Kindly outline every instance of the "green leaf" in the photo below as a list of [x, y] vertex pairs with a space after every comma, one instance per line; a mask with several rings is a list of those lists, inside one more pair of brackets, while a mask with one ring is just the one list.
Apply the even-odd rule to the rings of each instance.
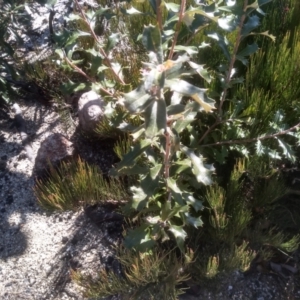
[[197, 199], [190, 193], [188, 193], [184, 192], [182, 195], [187, 204], [192, 206], [195, 210], [197, 213], [199, 210], [203, 210], [204, 207], [203, 206], [202, 201], [201, 201]]
[[124, 94], [124, 98], [125, 98], [124, 104], [127, 110], [131, 113], [140, 113], [144, 111], [147, 107], [155, 101], [153, 97], [149, 94], [147, 93], [145, 89], [144, 84], [141, 84], [138, 88], [128, 93]]
[[145, 27], [143, 33], [142, 38], [142, 42], [144, 46], [147, 50], [149, 52], [154, 52], [156, 56], [158, 64], [162, 64], [163, 62], [163, 51], [162, 47], [161, 34], [159, 29], [158, 26], [157, 26], [150, 25]]
[[245, 23], [241, 32], [242, 36], [244, 37], [246, 36], [252, 31], [260, 25], [260, 20], [258, 16], [256, 15], [254, 15], [249, 17], [247, 22]]
[[296, 160], [295, 154], [293, 149], [290, 145], [286, 143], [282, 140], [280, 138], [276, 137], [276, 138], [278, 141], [280, 147], [282, 148], [284, 156], [288, 159], [292, 161], [293, 162], [297, 161]]
[[215, 168], [211, 165], [203, 164], [203, 162], [202, 158], [197, 156], [193, 151], [188, 148], [184, 146], [180, 147], [184, 153], [191, 159], [192, 163], [192, 168], [193, 172], [196, 177], [198, 182], [201, 182], [205, 185], [211, 185], [213, 182], [211, 176]]
[[172, 195], [174, 199], [178, 204], [182, 206], [185, 205], [185, 204], [182, 198], [182, 192], [177, 185], [175, 180], [171, 178], [167, 178], [167, 185], [168, 187], [171, 191]]
[[146, 207], [148, 201], [148, 197], [147, 194], [145, 194], [142, 188], [133, 186], [130, 189], [133, 195], [131, 205], [133, 209], [140, 211], [145, 207]]
[[150, 139], [154, 138], [157, 134], [161, 134], [166, 128], [166, 121], [167, 116], [166, 111], [166, 105], [164, 99], [160, 99], [151, 103], [146, 109], [144, 114], [145, 120], [145, 131], [146, 137], [150, 138]]
[[125, 9], [121, 8], [121, 12], [125, 15], [131, 15], [144, 14], [133, 7], [129, 8], [131, 9]]
[[167, 108], [167, 112], [168, 116], [177, 115], [181, 115], [185, 110], [185, 105], [181, 104], [172, 104], [174, 105], [169, 105]]
[[211, 112], [215, 107], [214, 105], [215, 101], [207, 96], [205, 92], [206, 92], [206, 89], [202, 89], [195, 86], [185, 81], [177, 79], [174, 79], [170, 80], [166, 80], [166, 87], [169, 87], [171, 90], [179, 93], [192, 98], [200, 104], [203, 109], [207, 112]]
[[191, 56], [198, 53], [198, 50], [196, 46], [188, 46], [176, 45], [174, 48], [174, 49], [176, 52], [179, 51], [184, 51], [190, 55]]
[[262, 35], [268, 37], [274, 42], [276, 41], [276, 37], [273, 35], [268, 32], [270, 31], [264, 31], [266, 32], [256, 33], [251, 33], [248, 35]]
[[117, 165], [117, 170], [121, 170], [124, 168], [129, 167], [135, 164], [135, 159], [139, 157], [140, 155], [144, 153], [144, 152], [151, 144], [151, 140], [149, 139], [143, 139], [136, 143], [127, 154], [125, 154], [122, 160]]
[[165, 72], [161, 72], [155, 69], [150, 70], [152, 71], [147, 72], [144, 76], [144, 83], [145, 91], [149, 94], [153, 96], [157, 96], [158, 92], [159, 91], [164, 87], [165, 77]]
[[223, 36], [218, 33], [214, 32], [210, 32], [212, 33], [208, 33], [207, 36], [217, 41], [218, 44], [223, 51], [224, 54], [228, 61], [230, 61], [231, 58], [230, 53], [228, 47], [229, 43], [226, 37]]
[[219, 27], [226, 31], [231, 32], [235, 30], [236, 29], [238, 25], [237, 18], [236, 16], [232, 14], [233, 15], [228, 15], [218, 19], [218, 23]]
[[105, 48], [106, 53], [107, 53], [114, 48], [117, 43], [119, 43], [120, 39], [120, 33], [115, 33], [111, 34], [108, 38], [107, 44]]
[[174, 129], [179, 133], [180, 133], [185, 129], [186, 129], [189, 124], [194, 121], [195, 117], [197, 113], [193, 111], [189, 110], [185, 111], [182, 118], [177, 120], [174, 125]]
[[190, 61], [191, 62], [188, 62], [191, 68], [195, 70], [199, 75], [209, 83], [210, 83], [212, 79], [208, 71], [204, 67], [204, 65], [200, 65]]
[[164, 2], [164, 4], [167, 9], [167, 10], [171, 10], [173, 12], [179, 12], [180, 8], [180, 5], [179, 5], [175, 3], [170, 3]]
[[82, 36], [90, 36], [90, 33], [87, 32], [77, 31], [76, 32], [70, 31], [64, 28], [64, 30], [59, 34], [55, 34], [53, 35], [53, 39], [57, 44], [57, 45], [61, 47], [65, 47], [72, 44], [77, 41], [78, 38]]
[[251, 44], [253, 45], [248, 45], [241, 51], [237, 54], [236, 58], [242, 62], [246, 67], [248, 63], [248, 60], [244, 58], [246, 57], [244, 56], [248, 56], [254, 53], [259, 49], [257, 44], [255, 43]]
[[211, 14], [206, 13], [204, 10], [197, 8], [193, 8], [192, 6], [187, 10], [186, 10], [183, 16], [182, 20], [185, 24], [187, 27], [191, 26], [195, 18], [195, 15], [200, 15], [206, 17], [206, 18], [214, 21], [217, 22], [218, 18], [216, 17], [212, 17]]
[[151, 239], [151, 234], [150, 236], [151, 229], [148, 224], [144, 224], [139, 227], [128, 232], [125, 237], [124, 242], [125, 247], [130, 248], [128, 249], [133, 248], [137, 250], [138, 251], [144, 252], [150, 249], [155, 245], [155, 241]]
[[87, 84], [83, 83], [75, 83], [70, 80], [68, 82], [61, 85], [60, 88], [61, 92], [65, 95], [69, 95], [76, 92], [86, 89], [88, 86]]
[[172, 233], [174, 236], [177, 244], [182, 253], [185, 253], [184, 244], [185, 239], [187, 235], [187, 234], [183, 228], [182, 226], [170, 225], [169, 231], [172, 232]]
[[190, 212], [185, 212], [187, 213], [184, 213], [186, 223], [187, 223], [195, 227], [196, 228], [201, 227], [203, 224], [203, 220], [202, 222], [201, 217], [196, 217], [196, 218], [191, 216], [189, 213]]

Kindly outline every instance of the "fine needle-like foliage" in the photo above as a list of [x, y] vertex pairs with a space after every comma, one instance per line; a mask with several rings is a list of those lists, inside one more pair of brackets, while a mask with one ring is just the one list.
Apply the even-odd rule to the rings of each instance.
[[124, 202], [128, 199], [128, 194], [122, 184], [118, 180], [111, 178], [104, 178], [98, 167], [90, 165], [80, 159], [69, 162], [64, 162], [57, 168], [51, 167], [47, 178], [38, 180], [35, 186], [34, 191], [41, 206], [49, 210], [61, 210], [76, 209], [80, 207], [109, 201]]
[[178, 256], [174, 250], [167, 251], [157, 248], [146, 254], [138, 252], [133, 249], [120, 248], [118, 252], [118, 261], [122, 264], [123, 270], [122, 276], [103, 270], [99, 273], [99, 277], [94, 280], [88, 276], [86, 276], [74, 271], [71, 277], [86, 288], [86, 296], [91, 298], [104, 297], [115, 295], [121, 295], [123, 299], [141, 300], [158, 299], [175, 300], [183, 292], [178, 286], [189, 278], [185, 272], [187, 265], [182, 257]]

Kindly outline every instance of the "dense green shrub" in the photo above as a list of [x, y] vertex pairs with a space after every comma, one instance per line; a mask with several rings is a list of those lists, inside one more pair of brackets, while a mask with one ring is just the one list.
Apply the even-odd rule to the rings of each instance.
[[[269, 176], [261, 166], [272, 166], [276, 160], [285, 159], [295, 161], [295, 145], [299, 145], [299, 79], [299, 21], [296, 17], [300, 6], [295, 0], [291, 1], [290, 11], [286, 10], [289, 1], [278, 0], [174, 1], [127, 1], [107, 7], [100, 1], [99, 9], [84, 9], [74, 0], [75, 11], [66, 18], [67, 26], [52, 36], [56, 50], [55, 63], [70, 79], [59, 88], [64, 95], [93, 89], [106, 99], [105, 120], [96, 128], [99, 133], [107, 132], [107, 136], [121, 138], [115, 148], [120, 160], [111, 170], [110, 175], [123, 178], [131, 185], [131, 196], [122, 210], [132, 225], [126, 232], [124, 243], [131, 259], [125, 262], [130, 270], [132, 260], [137, 259], [142, 269], [150, 265], [151, 260], [160, 261], [161, 257], [156, 252], [160, 244], [179, 248], [177, 257], [185, 257], [186, 261], [191, 259], [191, 248], [194, 252], [195, 263], [184, 267], [194, 277], [214, 277], [220, 270], [238, 268], [245, 270], [258, 251], [270, 258], [273, 249], [290, 252], [298, 247], [299, 237], [282, 230], [273, 220], [278, 213], [279, 197], [286, 192], [278, 176]], [[71, 165], [66, 165], [58, 172], [52, 171], [50, 181], [38, 183], [37, 196], [45, 207], [63, 209], [107, 199], [110, 195], [102, 194], [103, 179], [88, 169], [83, 179], [82, 172], [68, 173]], [[102, 273], [104, 280], [92, 285], [91, 295], [107, 295], [128, 289], [129, 281]], [[234, 169], [229, 171], [224, 185], [219, 185], [214, 166], [226, 163], [233, 155]], [[156, 288], [161, 275], [165, 275], [163, 267], [150, 286]], [[242, 180], [245, 173], [252, 176], [250, 188]], [[89, 280], [78, 275], [81, 282], [91, 287]], [[135, 288], [140, 285], [139, 279], [133, 278]], [[59, 172], [71, 174], [64, 179]], [[143, 267], [142, 255], [148, 255]], [[117, 282], [115, 290], [111, 285], [112, 281]], [[122, 130], [124, 135], [114, 134]], [[176, 297], [172, 284], [172, 296]], [[235, 160], [238, 156], [245, 160]], [[262, 22], [266, 11], [266, 19]]]

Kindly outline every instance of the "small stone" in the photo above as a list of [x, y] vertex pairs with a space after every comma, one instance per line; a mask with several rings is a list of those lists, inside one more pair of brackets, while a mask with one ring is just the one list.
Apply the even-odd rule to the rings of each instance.
[[90, 91], [81, 95], [81, 96], [78, 102], [78, 115], [81, 128], [85, 131], [89, 132], [93, 132], [95, 128], [97, 123], [100, 121], [103, 116], [104, 107], [105, 103], [101, 97], [95, 92], [94, 91]]
[[57, 163], [74, 155], [74, 148], [72, 143], [66, 137], [61, 134], [56, 133], [49, 136], [42, 142], [37, 155], [35, 162], [35, 168], [37, 172], [44, 170], [49, 166], [49, 160], [53, 164], [57, 164]]

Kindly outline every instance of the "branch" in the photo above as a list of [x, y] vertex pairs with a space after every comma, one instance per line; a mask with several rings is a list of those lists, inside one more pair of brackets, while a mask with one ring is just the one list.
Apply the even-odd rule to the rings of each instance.
[[240, 21], [239, 28], [237, 36], [236, 41], [233, 52], [230, 62], [228, 72], [225, 81], [224, 85], [225, 85], [224, 91], [223, 91], [218, 110], [219, 110], [219, 117], [221, 120], [222, 116], [222, 107], [227, 95], [228, 88], [229, 82], [230, 84], [231, 75], [235, 61], [236, 61], [236, 57], [240, 43], [241, 39], [241, 34], [244, 22], [245, 22], [246, 16], [246, 8], [248, 4], [248, 0], [245, 0], [244, 3], [243, 14]]
[[156, 13], [158, 25], [161, 32], [162, 32], [163, 28], [162, 23], [162, 17], [161, 4], [161, 0], [156, 0]]
[[177, 42], [178, 37], [181, 24], [183, 18], [183, 14], [185, 10], [186, 4], [186, 0], [181, 0], [181, 5], [179, 13], [179, 17], [178, 21], [176, 25], [176, 28], [174, 37], [171, 48], [168, 58], [168, 59], [172, 59], [173, 54], [174, 52], [174, 48]]
[[[125, 83], [122, 79], [115, 71], [112, 66], [110, 61], [107, 55], [103, 49], [103, 48], [99, 46], [99, 50], [101, 54], [104, 58], [104, 61], [113, 73], [113, 74], [117, 81], [123, 85], [125, 85]], [[98, 37], [95, 33], [89, 22], [86, 17], [79, 4], [77, 0], [74, 0], [79, 11], [84, 21], [87, 25], [93, 37], [100, 46], [101, 44], [101, 43]]]
[[[83, 70], [78, 67], [70, 60], [69, 59], [63, 49], [64, 57], [65, 59], [68, 64], [79, 73], [89, 80], [91, 82], [95, 83], [96, 81], [96, 80], [88, 76]], [[100, 91], [101, 90], [110, 96], [113, 96], [113, 94], [109, 92], [109, 91], [102, 87], [100, 87]]]
[[[166, 128], [165, 136], [166, 140], [166, 147], [164, 161], [164, 171], [165, 179], [166, 185], [167, 183], [167, 179], [169, 178], [170, 160], [170, 154], [171, 146], [170, 133], [168, 132], [168, 128]], [[168, 195], [167, 200], [169, 203], [171, 200], [171, 191], [167, 184], [167, 195]]]
[[241, 33], [246, 17], [246, 8], [248, 4], [248, 0], [245, 0], [244, 3], [243, 14], [240, 21], [239, 28], [232, 56], [230, 62], [228, 72], [224, 83], [225, 87], [221, 97], [220, 102], [218, 109], [219, 116], [217, 116], [217, 118], [214, 124], [210, 127], [207, 130], [200, 139], [198, 143], [200, 144], [211, 131], [221, 123], [222, 123], [222, 107], [226, 98], [229, 82], [230, 84], [231, 75], [235, 61], [236, 61], [236, 57], [238, 49], [241, 39]]
[[300, 123], [299, 123], [294, 126], [288, 129], [274, 134], [258, 137], [256, 138], [244, 139], [230, 140], [222, 141], [215, 143], [208, 144], [200, 146], [201, 147], [218, 146], [222, 145], [239, 144], [251, 143], [254, 142], [268, 139], [277, 137], [278, 136], [284, 135], [300, 127]]

